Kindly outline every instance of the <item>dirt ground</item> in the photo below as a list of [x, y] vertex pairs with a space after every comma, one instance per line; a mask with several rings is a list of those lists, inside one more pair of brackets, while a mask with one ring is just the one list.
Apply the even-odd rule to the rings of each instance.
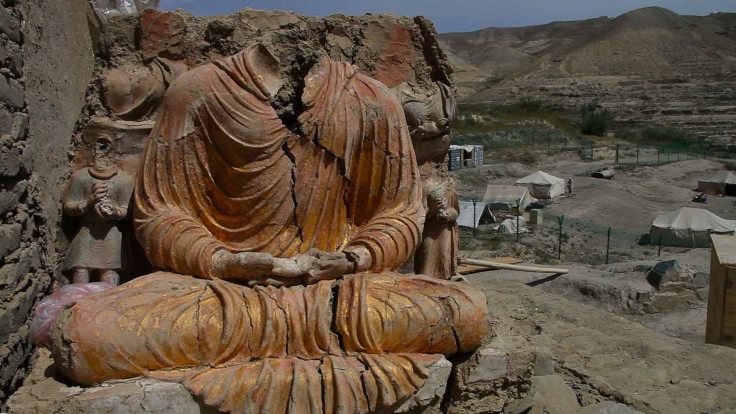
[[[542, 210], [544, 220], [541, 225], [529, 226], [529, 232], [521, 234], [521, 243], [516, 243], [514, 235], [495, 235], [491, 225], [481, 226], [474, 239], [470, 229], [461, 229], [461, 256], [480, 259], [507, 256], [517, 257], [528, 263], [538, 263], [569, 268], [571, 273], [555, 278], [546, 278], [547, 275], [502, 271], [487, 272], [495, 281], [514, 281], [532, 285], [544, 291], [624, 317], [659, 333], [697, 343], [703, 343], [707, 303], [707, 288], [699, 296], [658, 311], [645, 304], [655, 292], [645, 279], [646, 271], [634, 270], [638, 264], [646, 268], [664, 260], [675, 260], [696, 272], [709, 273], [710, 250], [706, 248], [693, 249], [655, 246], [640, 243], [657, 215], [682, 207], [704, 208], [726, 219], [736, 219], [735, 198], [710, 196], [706, 205], [690, 202], [699, 178], [705, 178], [724, 168], [722, 164], [704, 159], [682, 161], [662, 166], [613, 166], [612, 160], [586, 162], [580, 160], [575, 152], [550, 156], [538, 155], [534, 164], [494, 163], [491, 158], [484, 167], [453, 172], [457, 180], [461, 199], [482, 198], [486, 184], [513, 185], [515, 180], [537, 170], [542, 170], [562, 178], [574, 177], [574, 195], [560, 197]], [[616, 168], [616, 175], [610, 180], [590, 178], [590, 172], [603, 167]], [[559, 224], [558, 218], [564, 214], [561, 255], [558, 261]], [[605, 264], [608, 226], [612, 228], [609, 257], [609, 264]]]

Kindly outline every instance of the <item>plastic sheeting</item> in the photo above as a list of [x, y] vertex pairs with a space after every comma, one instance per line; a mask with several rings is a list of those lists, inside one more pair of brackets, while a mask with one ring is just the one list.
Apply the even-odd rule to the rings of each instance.
[[563, 195], [565, 192], [565, 180], [561, 178], [551, 175], [540, 170], [520, 179], [514, 183], [518, 186], [527, 186], [528, 189], [531, 196], [540, 199], [551, 199]]
[[146, 9], [153, 9], [157, 8], [160, 0], [89, 0], [100, 19], [104, 21], [109, 17], [120, 14], [137, 13]]
[[[506, 234], [515, 234], [517, 230], [517, 218], [511, 218], [503, 221], [498, 227], [496, 231], [497, 233]], [[522, 217], [518, 217], [519, 229], [519, 233], [524, 233], [529, 230], [525, 227], [527, 221]]]
[[50, 346], [51, 332], [58, 316], [65, 306], [87, 295], [112, 289], [114, 286], [108, 283], [100, 282], [93, 283], [82, 283], [66, 285], [42, 300], [36, 308], [30, 330], [29, 336], [31, 341], [48, 348]]
[[663, 214], [654, 219], [650, 232], [650, 243], [672, 246], [689, 247], [706, 247], [710, 245], [710, 233], [723, 234], [733, 234], [736, 230], [736, 220], [726, 220], [706, 210], [702, 209], [684, 207], [677, 210]]

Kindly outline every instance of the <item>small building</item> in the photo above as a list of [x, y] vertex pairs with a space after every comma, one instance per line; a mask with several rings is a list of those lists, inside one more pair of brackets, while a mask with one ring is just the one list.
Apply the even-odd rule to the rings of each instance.
[[459, 151], [461, 156], [461, 166], [473, 168], [473, 167], [482, 166], [484, 162], [484, 155], [483, 153], [484, 149], [483, 145], [450, 145], [450, 153], [453, 154], [453, 151]]
[[725, 194], [731, 196], [736, 196], [736, 173], [729, 171], [718, 171], [712, 176], [706, 179], [698, 180], [698, 191], [709, 194]]
[[736, 348], [736, 238], [730, 236], [712, 235], [711, 261], [705, 342], [713, 344], [722, 345]]
[[514, 186], [510, 185], [488, 185], [482, 202], [489, 206], [491, 210], [515, 210], [517, 205], [517, 199], [520, 203], [520, 208], [522, 212], [534, 199], [531, 196], [527, 187]]
[[451, 146], [450, 151], [449, 149], [448, 170], [451, 171], [462, 169], [463, 151], [462, 149], [451, 148], [455, 146]]

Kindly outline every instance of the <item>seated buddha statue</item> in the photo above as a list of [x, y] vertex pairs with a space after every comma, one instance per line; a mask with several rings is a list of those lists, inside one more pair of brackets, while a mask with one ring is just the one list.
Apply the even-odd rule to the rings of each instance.
[[197, 67], [177, 77], [165, 94], [161, 111], [144, 151], [135, 184], [133, 214], [137, 238], [157, 272], [82, 299], [61, 313], [53, 330], [52, 351], [58, 370], [79, 385], [142, 376], [180, 382], [205, 404], [227, 413], [361, 413], [389, 410], [409, 398], [425, 383], [429, 367], [444, 355], [468, 352], [478, 347], [488, 331], [485, 295], [470, 285], [395, 272], [414, 254], [425, 216], [417, 166], [402, 106], [386, 87], [349, 64], [322, 58], [305, 77], [297, 125], [285, 125], [270, 102], [282, 86], [278, 60], [262, 45], [252, 46], [233, 56]]

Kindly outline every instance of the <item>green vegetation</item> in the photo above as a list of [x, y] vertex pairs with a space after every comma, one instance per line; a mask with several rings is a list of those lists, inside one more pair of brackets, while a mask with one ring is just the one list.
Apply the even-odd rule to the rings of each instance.
[[641, 141], [646, 143], [659, 145], [666, 144], [682, 144], [692, 140], [692, 137], [684, 131], [671, 127], [655, 126], [657, 127], [647, 127], [641, 131]]
[[479, 133], [496, 131], [509, 129], [509, 123], [516, 123], [527, 121], [548, 122], [558, 129], [572, 131], [576, 129], [573, 124], [575, 115], [561, 110], [549, 102], [530, 97], [521, 97], [516, 103], [507, 105], [472, 104], [459, 103], [459, 113], [465, 118], [457, 121], [453, 126], [453, 131], [457, 134]]
[[590, 102], [592, 103], [585, 104], [581, 106], [581, 126], [580, 130], [582, 134], [589, 135], [604, 136], [608, 129], [608, 120], [609, 116], [607, 112], [600, 109], [597, 102]]

